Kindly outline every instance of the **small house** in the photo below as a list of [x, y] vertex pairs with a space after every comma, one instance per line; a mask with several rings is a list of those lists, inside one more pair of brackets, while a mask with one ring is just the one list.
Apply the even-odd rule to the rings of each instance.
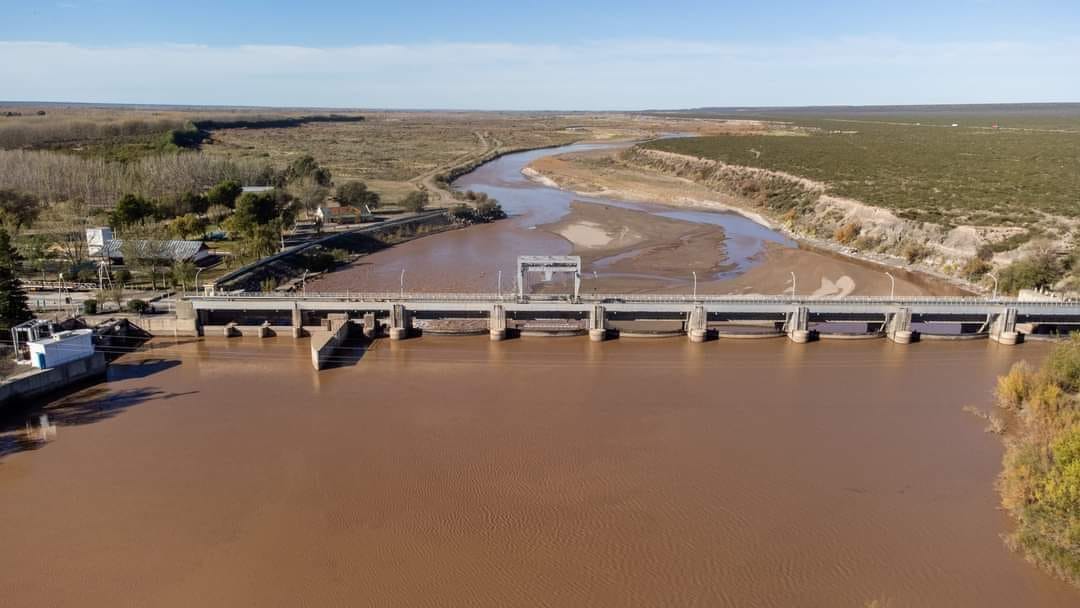
[[93, 331], [89, 329], [75, 329], [77, 330], [64, 331], [28, 342], [31, 363], [35, 368], [42, 369], [52, 368], [68, 362], [92, 356], [95, 350], [92, 340]]
[[[153, 258], [171, 263], [182, 262], [192, 262], [198, 265], [210, 263], [213, 257], [209, 249], [203, 241], [185, 240], [165, 240], [159, 241], [141, 240], [134, 242], [134, 249], [142, 258]], [[124, 239], [111, 239], [105, 243], [97, 257], [104, 259], [108, 259], [111, 263], [124, 264]]]
[[363, 211], [353, 206], [339, 206], [335, 207], [321, 206], [316, 211], [315, 215], [324, 225], [335, 224], [354, 224], [365, 220], [366, 217]]

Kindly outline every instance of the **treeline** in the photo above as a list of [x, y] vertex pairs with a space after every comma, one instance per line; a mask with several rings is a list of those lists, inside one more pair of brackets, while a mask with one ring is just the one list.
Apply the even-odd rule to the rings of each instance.
[[0, 189], [7, 189], [32, 195], [45, 202], [78, 200], [93, 208], [109, 208], [126, 193], [153, 199], [168, 199], [184, 192], [200, 192], [223, 180], [235, 180], [248, 185], [263, 185], [271, 183], [275, 175], [272, 167], [263, 161], [247, 160], [226, 160], [212, 156], [190, 153], [151, 156], [125, 163], [110, 162], [102, 159], [79, 157], [51, 151], [0, 150]]
[[60, 144], [90, 142], [112, 139], [128, 138], [162, 134], [174, 130], [183, 130], [187, 124], [187, 120], [174, 118], [162, 118], [158, 119], [132, 119], [105, 121], [91, 121], [83, 119], [53, 119], [0, 123], [0, 148], [7, 149], [33, 148]]
[[295, 116], [245, 114], [236, 116], [228, 116], [179, 118], [131, 119], [102, 121], [93, 121], [82, 119], [53, 119], [0, 123], [0, 149], [48, 148], [63, 145], [163, 136], [180, 147], [196, 147], [209, 136], [210, 131], [220, 129], [246, 128], [250, 129], [287, 128], [299, 126], [308, 123], [331, 122], [360, 122], [364, 120], [364, 116], [336, 114]]

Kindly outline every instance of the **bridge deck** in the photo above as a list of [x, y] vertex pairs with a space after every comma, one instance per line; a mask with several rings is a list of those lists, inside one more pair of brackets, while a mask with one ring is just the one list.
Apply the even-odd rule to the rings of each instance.
[[707, 314], [766, 315], [785, 314], [802, 307], [808, 308], [814, 316], [848, 317], [890, 314], [905, 308], [915, 317], [974, 317], [1000, 314], [1005, 310], [1014, 309], [1018, 317], [1043, 322], [1080, 323], [1080, 301], [1025, 301], [1009, 298], [943, 297], [852, 297], [825, 299], [784, 296], [703, 296], [636, 294], [605, 294], [583, 295], [575, 301], [567, 297], [538, 295], [520, 297], [511, 294], [419, 293], [356, 293], [293, 295], [239, 293], [186, 298], [197, 311], [233, 310], [256, 311], [389, 311], [396, 305], [402, 305], [412, 311], [451, 312], [489, 311], [497, 303], [508, 312], [567, 312], [588, 313], [595, 305], [602, 305], [606, 311], [617, 313], [685, 313], [700, 305]]

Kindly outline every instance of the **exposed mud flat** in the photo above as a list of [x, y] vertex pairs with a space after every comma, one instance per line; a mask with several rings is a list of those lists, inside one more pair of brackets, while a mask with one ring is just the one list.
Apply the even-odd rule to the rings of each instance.
[[585, 272], [604, 271], [606, 275], [629, 273], [655, 275], [661, 279], [672, 278], [685, 279], [688, 272], [698, 272], [704, 274], [717, 274], [734, 268], [727, 260], [725, 244], [726, 234], [722, 227], [676, 220], [657, 216], [646, 212], [599, 204], [572, 202], [569, 213], [556, 223], [539, 226], [544, 230], [561, 236], [571, 243], [573, 253], [581, 256]]
[[1051, 578], [1004, 549], [999, 534], [1007, 524], [992, 485], [1001, 460], [1001, 443], [960, 406], [988, 406], [993, 378], [1021, 357], [1039, 358], [1042, 345], [839, 343], [795, 345], [783, 340], [689, 344], [685, 338], [594, 344], [583, 338], [523, 339], [493, 344], [485, 337], [381, 342], [340, 368], [314, 373], [306, 342], [288, 339], [155, 342], [156, 350], [122, 360], [110, 370], [111, 381], [48, 407], [57, 438], [35, 450], [7, 452], [0, 461], [0, 582], [5, 606], [594, 606], [868, 606], [1074, 607], [1079, 592]]

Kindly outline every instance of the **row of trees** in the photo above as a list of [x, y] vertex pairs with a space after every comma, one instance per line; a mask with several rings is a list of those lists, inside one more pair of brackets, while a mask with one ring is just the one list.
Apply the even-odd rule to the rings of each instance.
[[261, 161], [243, 160], [233, 161], [195, 152], [156, 155], [124, 163], [80, 157], [63, 153], [47, 151], [0, 150], [0, 189], [7, 189], [30, 195], [45, 203], [79, 200], [91, 208], [109, 208], [126, 193], [161, 201], [175, 201], [180, 193], [201, 193], [208, 185], [230, 180], [245, 184], [271, 184], [278, 176], [269, 164]]
[[105, 121], [92, 121], [76, 119], [56, 119], [50, 118], [26, 120], [0, 125], [0, 148], [10, 149], [45, 146], [63, 143], [84, 143], [109, 139], [126, 138], [159, 134], [172, 130], [184, 129], [188, 123], [181, 119], [132, 119]]

